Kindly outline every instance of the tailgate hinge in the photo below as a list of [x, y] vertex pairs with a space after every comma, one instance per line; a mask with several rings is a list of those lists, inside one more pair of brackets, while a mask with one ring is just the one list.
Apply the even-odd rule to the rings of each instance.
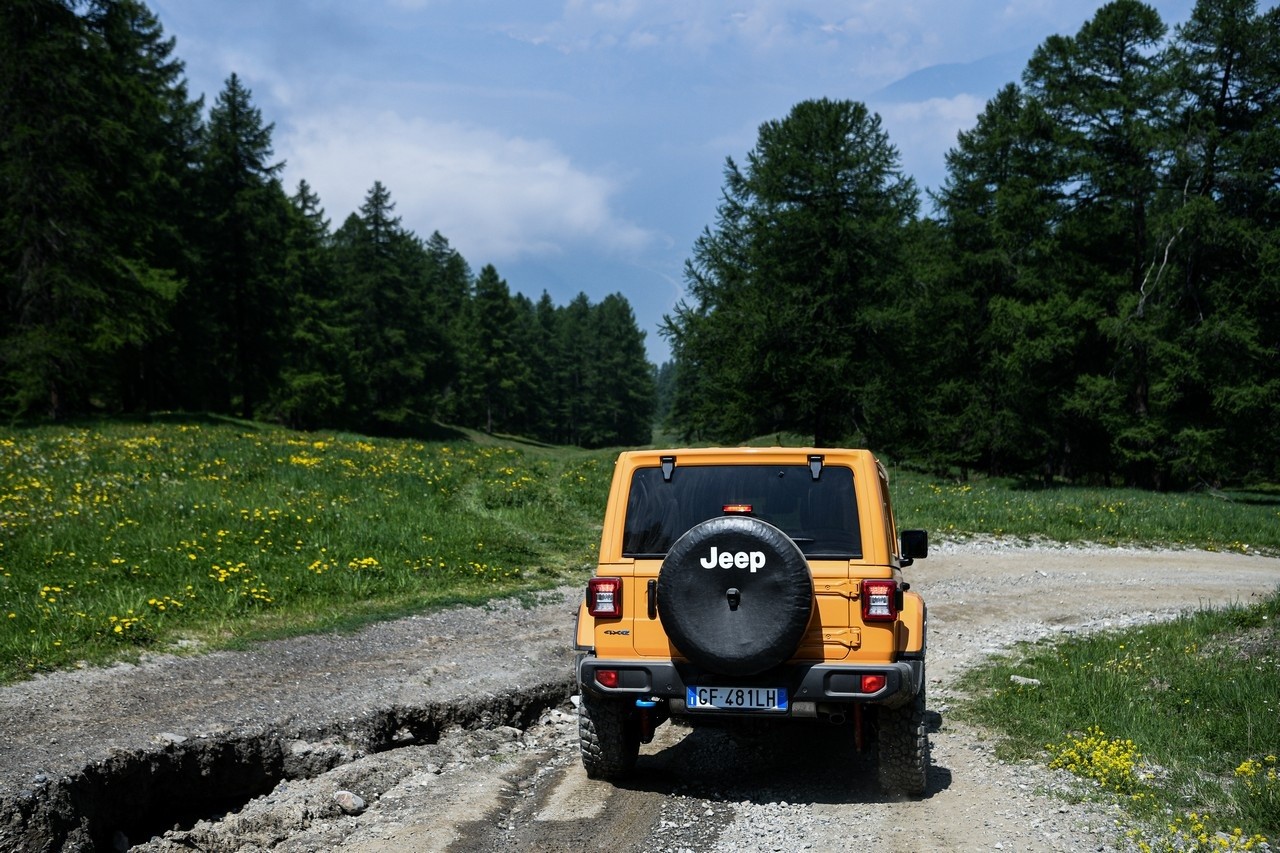
[[850, 649], [858, 649], [861, 644], [860, 628], [834, 628], [821, 631], [823, 644], [840, 645]]

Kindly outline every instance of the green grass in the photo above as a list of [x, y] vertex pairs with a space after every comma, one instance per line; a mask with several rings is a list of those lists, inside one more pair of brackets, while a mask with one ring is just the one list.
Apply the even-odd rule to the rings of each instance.
[[585, 571], [594, 561], [613, 454], [464, 440], [448, 443], [378, 440], [348, 435], [298, 433], [254, 424], [205, 422], [105, 423], [84, 428], [43, 427], [0, 432], [0, 682], [42, 671], [136, 656], [141, 650], [224, 647], [258, 638], [355, 625], [436, 605], [546, 588]]
[[960, 539], [983, 535], [1064, 542], [1085, 542], [1113, 545], [1130, 544], [1269, 555], [1280, 555], [1280, 494], [1257, 491], [1169, 493], [1059, 485], [1054, 487], [1030, 486], [1008, 479], [978, 479], [964, 483], [944, 482], [906, 470], [893, 471], [890, 483], [900, 526], [926, 528], [934, 539]]
[[[1128, 811], [1132, 843], [1144, 850], [1244, 850], [1261, 837], [1280, 838], [1280, 631], [1279, 591], [1247, 607], [1193, 613], [1175, 621], [1126, 631], [1029, 645], [967, 674], [961, 686], [972, 696], [961, 712], [1004, 734], [1000, 750], [1004, 758], [1031, 758], [1068, 770], [1089, 781], [1080, 788], [1082, 795], [1117, 800]], [[1013, 676], [1036, 680], [1040, 684], [1014, 683]]]

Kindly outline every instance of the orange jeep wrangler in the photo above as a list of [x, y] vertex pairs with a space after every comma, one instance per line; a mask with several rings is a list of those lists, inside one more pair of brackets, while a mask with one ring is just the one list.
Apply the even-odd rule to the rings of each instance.
[[576, 632], [580, 749], [588, 777], [617, 780], [633, 770], [640, 744], [651, 741], [656, 726], [674, 715], [694, 723], [712, 718], [815, 719], [853, 727], [859, 749], [870, 736], [878, 743], [880, 783], [889, 794], [924, 794], [928, 759], [925, 707], [926, 608], [922, 598], [903, 581], [901, 569], [928, 555], [925, 531], [896, 531], [884, 467], [866, 450], [775, 448], [626, 451], [618, 458], [607, 504], [598, 565], [579, 610]]

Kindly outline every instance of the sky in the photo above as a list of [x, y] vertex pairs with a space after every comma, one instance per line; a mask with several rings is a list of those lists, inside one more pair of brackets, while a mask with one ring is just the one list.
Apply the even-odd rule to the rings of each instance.
[[[189, 89], [209, 107], [235, 72], [273, 130], [275, 156], [290, 194], [305, 179], [319, 196], [334, 229], [357, 210], [376, 180], [388, 188], [403, 226], [425, 239], [438, 230], [477, 272], [491, 263], [512, 289], [536, 301], [545, 290], [561, 306], [583, 292], [594, 302], [620, 292], [630, 301], [654, 362], [670, 357], [658, 328], [684, 293], [684, 265], [700, 232], [714, 226], [727, 157], [743, 164], [764, 122], [782, 119], [800, 101], [821, 98], [861, 101], [880, 116], [904, 167], [922, 189], [942, 186], [946, 153], [1004, 83], [1016, 82], [1033, 50], [1052, 34], [1073, 35], [1104, 3], [1081, 0], [362, 0], [149, 0], [186, 71]], [[1188, 19], [1194, 0], [1151, 1], [1169, 27]]]

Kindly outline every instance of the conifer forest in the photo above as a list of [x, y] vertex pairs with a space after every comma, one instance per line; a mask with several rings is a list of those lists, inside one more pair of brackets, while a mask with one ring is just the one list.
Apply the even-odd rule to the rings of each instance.
[[191, 96], [177, 46], [142, 0], [10, 0], [0, 5], [0, 409], [16, 425], [178, 410], [377, 435], [432, 437], [442, 423], [586, 448], [669, 440], [728, 444], [775, 434], [870, 447], [898, 462], [962, 478], [974, 473], [1166, 489], [1280, 483], [1280, 10], [1249, 0], [1198, 0], [1186, 21], [1167, 21], [1139, 0], [1106, 2], [1076, 33], [1048, 37], [949, 149], [944, 184], [926, 192], [906, 172], [881, 118], [862, 103], [822, 91], [763, 124], [745, 159], [726, 158], [717, 214], [689, 249], [682, 296], [656, 331], [670, 347], [671, 361], [653, 366], [627, 296], [531, 299], [484, 259], [464, 259], [443, 234], [417, 235], [397, 217], [392, 174], [370, 186], [359, 209], [335, 224], [306, 179], [286, 188], [268, 120], [234, 70], [210, 102]]

